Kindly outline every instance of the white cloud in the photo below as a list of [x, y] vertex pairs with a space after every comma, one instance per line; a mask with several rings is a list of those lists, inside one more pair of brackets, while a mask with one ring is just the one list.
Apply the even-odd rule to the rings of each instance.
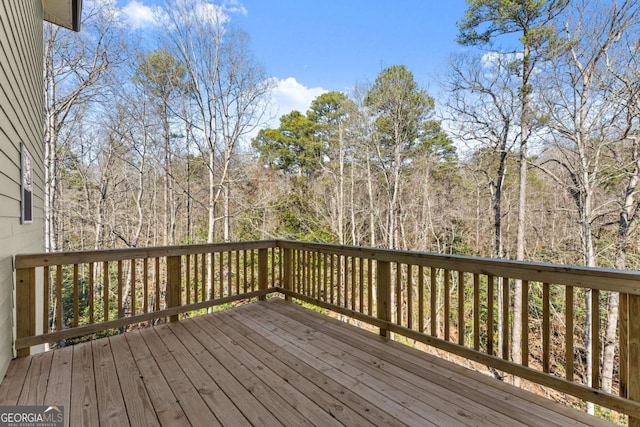
[[318, 96], [328, 91], [320, 87], [307, 87], [300, 83], [293, 77], [289, 77], [284, 79], [274, 79], [274, 88], [271, 93], [272, 105], [272, 109], [274, 116], [279, 117], [289, 113], [294, 110], [299, 111], [304, 114], [309, 108], [313, 100]]
[[137, 0], [131, 0], [122, 8], [122, 12], [129, 27], [133, 29], [142, 29], [151, 27], [155, 27], [159, 25], [159, 19], [163, 12], [162, 8], [158, 6], [154, 7], [148, 6], [142, 2]]

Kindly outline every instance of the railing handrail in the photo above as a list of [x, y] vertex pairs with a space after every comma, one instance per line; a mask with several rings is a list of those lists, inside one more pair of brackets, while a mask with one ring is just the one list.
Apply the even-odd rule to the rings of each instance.
[[14, 269], [18, 269], [73, 264], [89, 263], [94, 262], [117, 261], [137, 259], [189, 255], [250, 249], [266, 249], [276, 247], [277, 240], [262, 240], [260, 241], [249, 241], [226, 243], [188, 244], [190, 245], [167, 246], [97, 250], [91, 250], [63, 252], [21, 254], [14, 256]]
[[329, 250], [337, 254], [362, 257], [382, 261], [397, 262], [490, 275], [497, 277], [505, 276], [510, 278], [559, 284], [640, 295], [640, 271], [525, 261], [518, 261], [503, 259], [400, 250], [360, 246], [352, 246], [276, 239], [268, 240], [172, 246], [168, 246], [46, 253], [20, 254], [14, 257], [14, 269], [62, 265], [67, 264], [112, 261], [197, 254], [234, 250], [274, 248]]
[[443, 254], [369, 247], [361, 247], [309, 242], [300, 242], [284, 240], [275, 240], [276, 247], [291, 249], [316, 250], [327, 250], [336, 254], [366, 258], [378, 261], [397, 262], [423, 266], [503, 277], [586, 288], [640, 295], [640, 271], [627, 270], [525, 261], [518, 261], [493, 258]]

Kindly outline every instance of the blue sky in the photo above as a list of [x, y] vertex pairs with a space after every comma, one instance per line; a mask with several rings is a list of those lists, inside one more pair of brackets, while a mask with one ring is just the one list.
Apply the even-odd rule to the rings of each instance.
[[[454, 42], [457, 32], [456, 22], [461, 19], [466, 8], [465, 0], [326, 0], [320, 1], [298, 0], [222, 0], [231, 9], [230, 20], [249, 34], [253, 51], [256, 57], [264, 66], [268, 76], [275, 78], [278, 84], [274, 92], [274, 100], [280, 115], [294, 109], [305, 111], [312, 99], [324, 91], [334, 90], [348, 92], [356, 83], [371, 82], [384, 67], [403, 63], [413, 72], [416, 80], [432, 94], [437, 92], [437, 75], [444, 72], [449, 54], [465, 49]], [[151, 34], [154, 30], [153, 14], [165, 2], [161, 0], [117, 0], [131, 26], [140, 30], [138, 34]]]

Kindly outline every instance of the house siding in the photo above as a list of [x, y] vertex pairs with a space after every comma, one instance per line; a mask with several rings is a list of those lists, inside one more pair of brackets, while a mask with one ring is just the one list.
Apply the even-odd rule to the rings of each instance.
[[[13, 255], [20, 253], [40, 252], [44, 250], [43, 222], [43, 112], [42, 60], [43, 54], [43, 13], [41, 0], [18, 0], [0, 2], [0, 380], [3, 376], [13, 355], [14, 317], [13, 312], [14, 288]], [[21, 225], [21, 142], [26, 145], [33, 159], [33, 223]]]

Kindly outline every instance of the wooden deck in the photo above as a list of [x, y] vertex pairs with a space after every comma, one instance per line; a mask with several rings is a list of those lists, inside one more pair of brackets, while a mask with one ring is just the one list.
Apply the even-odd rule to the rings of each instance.
[[213, 425], [279, 425], [296, 426], [307, 425], [392, 426], [397, 425], [434, 426], [464, 425], [487, 426], [543, 425], [548, 426], [611, 425], [606, 422], [442, 360], [279, 299], [272, 299], [182, 321], [157, 326], [58, 350], [14, 360], [0, 387], [0, 405], [63, 405], [69, 425], [137, 425], [142, 426]]

